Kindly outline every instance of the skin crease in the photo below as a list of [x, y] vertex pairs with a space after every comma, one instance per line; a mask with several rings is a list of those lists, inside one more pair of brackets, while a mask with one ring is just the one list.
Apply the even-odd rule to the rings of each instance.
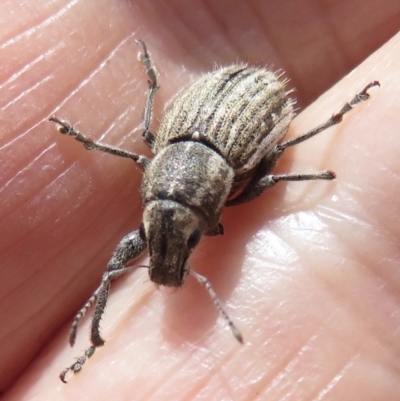
[[[400, 86], [400, 35], [392, 37], [398, 29], [400, 7], [397, 1], [341, 1], [299, 1], [293, 11], [279, 2], [242, 2], [162, 1], [156, 4], [148, 1], [57, 1], [29, 2], [5, 1], [1, 2], [0, 81], [1, 124], [0, 243], [2, 254], [0, 292], [0, 387], [6, 400], [147, 400], [398, 400], [400, 389], [400, 344], [399, 205], [400, 187], [398, 90]], [[156, 96], [153, 132], [166, 102], [184, 85], [214, 67], [239, 61], [285, 69], [302, 108], [364, 60], [368, 59], [299, 115], [291, 126], [288, 137], [296, 136], [321, 123], [372, 80], [380, 80], [381, 88], [370, 89], [371, 98], [346, 116], [342, 124], [284, 153], [277, 172], [307, 172], [330, 169], [339, 177], [333, 182], [281, 183], [251, 203], [226, 210], [223, 219], [225, 236], [203, 239], [191, 260], [191, 268], [208, 277], [245, 339], [243, 347], [237, 343], [218, 314], [204, 289], [190, 277], [180, 291], [154, 287], [143, 268], [113, 284], [102, 327], [106, 344], [88, 362], [81, 373], [62, 385], [57, 376], [89, 345], [87, 336], [90, 318], [83, 321], [73, 350], [66, 343], [71, 318], [99, 283], [109, 257], [122, 236], [140, 226], [141, 206], [138, 189], [142, 175], [131, 161], [85, 150], [74, 139], [62, 137], [46, 119], [53, 113], [68, 120], [84, 133], [107, 143], [150, 155], [139, 136], [147, 80], [137, 57], [139, 38], [145, 40], [156, 64], [161, 88]]]

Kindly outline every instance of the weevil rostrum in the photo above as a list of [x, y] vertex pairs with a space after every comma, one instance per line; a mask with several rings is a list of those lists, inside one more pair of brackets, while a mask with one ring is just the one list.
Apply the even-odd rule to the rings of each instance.
[[139, 229], [128, 234], [119, 243], [107, 266], [100, 285], [91, 297], [74, 318], [69, 338], [70, 345], [74, 344], [80, 320], [96, 301], [91, 327], [91, 345], [82, 356], [60, 374], [60, 379], [64, 382], [68, 371], [79, 372], [86, 361], [104, 342], [100, 334], [99, 324], [105, 308], [112, 280], [133, 268], [127, 264], [140, 257], [148, 249], [150, 260], [149, 273], [151, 281], [158, 285], [180, 287], [188, 275], [192, 276], [207, 289], [214, 303], [239, 342], [243, 342], [242, 335], [225, 310], [207, 278], [190, 269], [188, 259], [203, 235], [212, 236], [223, 234], [223, 229], [220, 220], [224, 208], [248, 202], [281, 181], [330, 180], [335, 179], [335, 173], [329, 170], [308, 174], [273, 174], [273, 169], [286, 148], [296, 145], [341, 122], [344, 115], [358, 103], [369, 98], [368, 89], [380, 83], [376, 81], [370, 83], [338, 112], [322, 124], [304, 134], [285, 142], [281, 142], [294, 116], [294, 103], [279, 76], [266, 68], [251, 67], [244, 64], [236, 64], [218, 69], [205, 75], [182, 90], [167, 110], [154, 136], [150, 130], [154, 96], [159, 88], [156, 71], [144, 42], [136, 41], [144, 48], [139, 57], [147, 72], [149, 87], [144, 110], [142, 138], [155, 155], [151, 160], [145, 156], [94, 141], [73, 128], [71, 124], [54, 116], [49, 119], [56, 124], [59, 132], [73, 137], [89, 150], [98, 150], [114, 155], [132, 159], [143, 172], [141, 191], [144, 210], [142, 223]]

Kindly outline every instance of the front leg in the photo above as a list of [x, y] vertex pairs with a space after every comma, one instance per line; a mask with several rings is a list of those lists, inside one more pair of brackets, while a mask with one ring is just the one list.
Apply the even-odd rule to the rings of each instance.
[[97, 150], [117, 156], [131, 159], [135, 161], [138, 166], [141, 170], [145, 170], [146, 167], [150, 162], [148, 158], [144, 156], [118, 148], [95, 141], [88, 138], [83, 134], [74, 128], [68, 121], [59, 119], [54, 116], [49, 118], [49, 121], [56, 123], [58, 131], [62, 134], [67, 135], [74, 137], [77, 141], [82, 143], [87, 150]]
[[91, 346], [85, 350], [84, 354], [76, 360], [77, 361], [61, 372], [60, 379], [66, 384], [65, 376], [70, 369], [75, 373], [79, 372], [88, 358], [92, 356], [96, 348], [105, 344], [100, 334], [100, 321], [105, 309], [111, 284], [111, 281], [123, 274], [137, 268], [128, 266], [127, 264], [141, 256], [146, 249], [147, 243], [140, 237], [140, 229], [125, 236], [119, 244], [107, 266], [107, 271], [104, 273], [101, 284], [80, 311], [78, 312], [73, 321], [69, 337], [69, 341], [72, 347], [75, 341], [78, 327], [80, 321], [92, 304], [97, 300], [91, 324]]

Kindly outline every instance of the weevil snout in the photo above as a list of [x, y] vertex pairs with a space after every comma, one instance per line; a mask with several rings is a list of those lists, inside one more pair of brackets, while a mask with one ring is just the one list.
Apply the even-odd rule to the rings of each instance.
[[143, 221], [141, 232], [142, 237], [147, 241], [151, 261], [149, 272], [151, 281], [157, 284], [167, 286], [182, 286], [186, 275], [186, 264], [190, 254], [199, 242], [205, 228], [205, 223], [203, 218], [191, 208], [174, 201], [168, 200], [156, 200], [147, 204], [144, 212]]

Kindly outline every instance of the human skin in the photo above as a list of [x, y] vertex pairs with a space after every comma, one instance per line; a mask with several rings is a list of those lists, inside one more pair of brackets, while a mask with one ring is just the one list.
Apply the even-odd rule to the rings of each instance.
[[[400, 143], [399, 137], [400, 35], [375, 52], [397, 31], [400, 12], [398, 1], [345, 1], [299, 1], [293, 11], [281, 2], [155, 2], [77, 1], [69, 3], [62, 0], [30, 2], [4, 1], [0, 4], [1, 65], [0, 190], [1, 273], [0, 290], [0, 384], [6, 400], [173, 400], [394, 400], [400, 395], [400, 296], [400, 212]], [[156, 289], [143, 268], [114, 283], [101, 329], [106, 343], [65, 386], [57, 375], [87, 348], [90, 318], [83, 321], [73, 350], [66, 343], [71, 318], [96, 288], [112, 251], [125, 234], [138, 228], [141, 221], [140, 172], [131, 161], [87, 150], [71, 138], [62, 137], [46, 119], [52, 114], [65, 118], [90, 137], [151, 156], [140, 138], [141, 120], [147, 85], [145, 73], [137, 58], [136, 38], [145, 40], [159, 72], [160, 89], [156, 97], [152, 127], [155, 133], [164, 106], [183, 86], [214, 67], [238, 61], [284, 69], [302, 109], [363, 60], [367, 60], [297, 116], [286, 137], [294, 137], [323, 122], [368, 83], [378, 79], [382, 87], [370, 89], [371, 98], [347, 115], [342, 124], [284, 153], [276, 172], [308, 172], [329, 169], [338, 173], [335, 182], [281, 183], [250, 203], [224, 211], [225, 236], [204, 238], [191, 259], [191, 268], [208, 277], [244, 337], [244, 346], [238, 344], [216, 311], [206, 291], [190, 277], [180, 290]]]

